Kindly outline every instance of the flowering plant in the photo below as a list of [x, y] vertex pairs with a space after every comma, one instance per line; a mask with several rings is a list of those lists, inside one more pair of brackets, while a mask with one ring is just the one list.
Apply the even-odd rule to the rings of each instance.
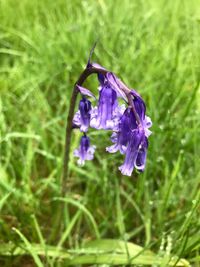
[[[74, 87], [74, 90], [72, 95], [67, 127], [66, 142], [66, 151], [65, 162], [68, 162], [69, 158], [69, 147], [71, 136], [71, 128], [79, 128], [83, 135], [81, 139], [79, 148], [74, 151], [74, 156], [79, 158], [77, 164], [84, 165], [85, 161], [93, 159], [96, 147], [91, 145], [89, 137], [87, 135], [89, 128], [102, 129], [112, 131], [111, 138], [112, 145], [106, 148], [106, 151], [110, 153], [114, 153], [118, 151], [126, 156], [124, 162], [119, 168], [119, 169], [123, 175], [131, 176], [132, 172], [134, 168], [141, 172], [145, 170], [146, 157], [148, 145], [148, 138], [152, 132], [149, 129], [152, 125], [151, 119], [146, 115], [146, 107], [143, 99], [134, 89], [130, 89], [114, 74], [103, 67], [96, 63], [91, 63], [90, 58], [85, 69], [80, 76]], [[93, 106], [90, 100], [90, 97], [96, 99], [92, 92], [82, 86], [83, 83], [90, 74], [96, 74], [99, 82], [99, 89], [97, 105]], [[78, 110], [74, 116], [75, 104], [78, 93], [81, 95], [81, 99], [79, 103]], [[124, 100], [124, 104], [119, 105], [118, 99], [121, 98]]]

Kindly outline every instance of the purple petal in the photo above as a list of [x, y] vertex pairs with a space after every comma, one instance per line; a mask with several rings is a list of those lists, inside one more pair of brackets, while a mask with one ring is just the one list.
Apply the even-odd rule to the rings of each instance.
[[118, 151], [119, 149], [119, 145], [118, 144], [114, 144], [114, 145], [107, 147], [106, 146], [106, 151], [110, 153], [114, 153]]
[[146, 107], [144, 101], [140, 98], [136, 98], [136, 96], [133, 100], [133, 103], [136, 111], [139, 116], [139, 117], [141, 121], [145, 119], [145, 117]]
[[123, 154], [125, 153], [127, 149], [127, 145], [130, 139], [130, 136], [133, 130], [136, 129], [137, 129], [137, 125], [135, 117], [132, 110], [129, 108], [127, 108], [124, 112], [120, 119], [118, 124], [117, 133], [113, 134], [111, 137], [111, 141], [115, 143], [117, 143], [116, 144], [106, 148], [107, 151], [111, 153], [115, 153], [118, 149], [122, 155]]
[[85, 132], [87, 132], [88, 129], [90, 124], [91, 112], [92, 107], [91, 106], [91, 102], [85, 98], [84, 97], [80, 100], [79, 105], [79, 111], [75, 113], [73, 120], [73, 128], [78, 127], [80, 127], [80, 131]]
[[88, 129], [90, 123], [90, 119], [91, 115], [90, 116], [91, 106], [91, 102], [85, 98], [83, 96], [82, 100], [80, 100], [79, 104], [80, 116], [81, 120], [79, 121], [81, 121], [81, 125], [80, 129], [82, 132], [86, 132]]
[[105, 82], [105, 75], [104, 75], [100, 73], [97, 74], [100, 85], [103, 86]]
[[140, 99], [142, 99], [142, 98], [138, 92], [136, 90], [132, 89], [131, 88], [131, 93], [133, 97]]
[[74, 156], [79, 158], [78, 160], [78, 164], [82, 166], [84, 165], [86, 159], [87, 160], [92, 160], [94, 156], [95, 148], [97, 147], [93, 146], [90, 146], [90, 141], [89, 137], [85, 136], [82, 136], [81, 139], [79, 148], [74, 151]]
[[106, 83], [102, 88], [99, 93], [99, 99], [97, 113], [95, 116], [94, 111], [96, 111], [96, 109], [92, 111], [91, 124], [90, 122], [91, 127], [93, 127], [99, 129], [111, 129], [114, 127], [114, 123], [113, 119], [114, 115], [114, 112], [117, 106], [117, 96], [115, 91]]
[[121, 84], [120, 86], [121, 81], [111, 72], [108, 72], [106, 75], [106, 77], [108, 81], [112, 87], [116, 92], [117, 93], [117, 97], [121, 97], [122, 98], [127, 102], [127, 98], [125, 94], [120, 88]]
[[80, 111], [77, 111], [74, 116], [73, 121], [73, 128], [81, 127], [80, 126], [81, 124], [81, 120]]
[[152, 126], [152, 122], [150, 117], [146, 116], [145, 115], [145, 120], [143, 121], [143, 125], [145, 133], [145, 136], [148, 137], [150, 136], [152, 132], [147, 128], [150, 128]]
[[97, 63], [92, 62], [94, 63], [92, 63], [90, 62], [87, 67], [90, 67], [101, 70], [107, 70], [99, 64]]
[[147, 153], [148, 141], [146, 137], [143, 142], [140, 144], [139, 148], [138, 153], [135, 164], [135, 168], [139, 171], [144, 171], [146, 162], [146, 155]]
[[125, 159], [123, 165], [120, 166], [119, 169], [123, 175], [130, 176], [131, 176], [133, 170], [135, 165], [136, 159], [137, 159], [139, 146], [143, 137], [143, 133], [139, 130], [134, 130], [136, 131], [133, 131], [130, 137], [130, 140], [128, 144]]
[[130, 137], [131, 131], [130, 123], [131, 119], [131, 113], [130, 109], [126, 109], [126, 112], [125, 110], [124, 114], [121, 119], [119, 127], [119, 136], [118, 141], [120, 145], [122, 145], [126, 146]]
[[76, 86], [81, 94], [85, 96], [88, 96], [93, 98], [96, 99], [96, 98], [91, 91], [81, 86], [77, 85]]

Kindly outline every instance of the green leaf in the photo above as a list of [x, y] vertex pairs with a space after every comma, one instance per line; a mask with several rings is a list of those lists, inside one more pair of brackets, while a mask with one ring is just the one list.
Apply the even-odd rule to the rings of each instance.
[[85, 264], [110, 264], [115, 265], [128, 264], [153, 265], [153, 264], [165, 266], [177, 266], [184, 267], [190, 266], [189, 262], [184, 259], [178, 259], [178, 257], [174, 257], [167, 255], [162, 257], [156, 254], [149, 250], [135, 244], [118, 240], [104, 239], [92, 241], [88, 243], [79, 249], [73, 249], [67, 250], [63, 249], [59, 249], [53, 246], [46, 246], [46, 252], [41, 245], [35, 244], [31, 244], [25, 239], [21, 237], [24, 242], [25, 247], [21, 246], [16, 248], [15, 245], [9, 244], [4, 244], [0, 246], [0, 254], [5, 256], [30, 255], [38, 260], [38, 256], [45, 256], [47, 252], [49, 257], [56, 258], [62, 260], [66, 263], [70, 265]]
[[10, 196], [12, 192], [10, 192], [8, 193], [1, 198], [0, 201], [0, 212], [1, 210], [9, 197]]
[[95, 234], [98, 239], [100, 236], [100, 234], [98, 230], [97, 223], [95, 221], [94, 217], [93, 217], [91, 212], [81, 203], [78, 201], [68, 197], [63, 198], [59, 197], [61, 198], [57, 197], [59, 198], [55, 198], [53, 199], [57, 201], [61, 201], [67, 203], [68, 203], [76, 207], [80, 210], [87, 216], [91, 223], [94, 229]]

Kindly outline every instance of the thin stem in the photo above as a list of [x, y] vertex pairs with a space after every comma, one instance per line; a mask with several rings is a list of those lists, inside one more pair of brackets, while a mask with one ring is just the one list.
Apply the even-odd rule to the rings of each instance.
[[127, 98], [129, 106], [130, 106], [135, 116], [136, 120], [138, 123], [139, 124], [141, 123], [140, 120], [139, 116], [135, 109], [135, 106], [133, 101], [133, 97], [131, 93], [131, 90], [120, 80], [118, 80], [118, 85], [119, 83], [120, 88], [125, 94]]
[[91, 67], [86, 68], [82, 73], [76, 83], [75, 83], [72, 95], [70, 101], [69, 113], [68, 113], [66, 130], [65, 141], [64, 159], [63, 166], [63, 172], [61, 180], [61, 195], [64, 196], [66, 191], [66, 184], [68, 176], [69, 168], [69, 157], [70, 149], [71, 137], [74, 112], [75, 112], [75, 107], [77, 96], [79, 92], [77, 88], [77, 85], [81, 86], [88, 77], [89, 76], [94, 73], [99, 73], [106, 74], [107, 72], [106, 70], [102, 69], [95, 68], [91, 66]]

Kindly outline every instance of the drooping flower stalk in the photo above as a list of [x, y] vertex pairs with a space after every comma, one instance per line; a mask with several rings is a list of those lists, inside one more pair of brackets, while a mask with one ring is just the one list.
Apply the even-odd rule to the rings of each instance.
[[[147, 146], [148, 143], [147, 138], [151, 133], [148, 129], [151, 125], [151, 119], [145, 115], [146, 109], [144, 102], [140, 95], [134, 90], [129, 88], [118, 78], [112, 73], [96, 63], [91, 63], [90, 58], [86, 67], [75, 84], [70, 103], [69, 111], [66, 130], [65, 147], [64, 166], [62, 180], [62, 195], [64, 195], [66, 188], [66, 182], [68, 175], [68, 167], [71, 136], [73, 126], [79, 127], [81, 132], [86, 133], [89, 127], [98, 129], [113, 130], [112, 140], [114, 145], [108, 148], [107, 151], [113, 153], [120, 149], [121, 154], [125, 154], [125, 162], [119, 169], [121, 170], [122, 174], [130, 176], [134, 167], [140, 171], [144, 170]], [[97, 107], [92, 107], [91, 102], [86, 98], [95, 96], [90, 91], [82, 86], [84, 82], [91, 74], [97, 74], [100, 84], [99, 98]], [[86, 145], [89, 139], [84, 135], [81, 140], [80, 148], [75, 153], [83, 165], [85, 160], [89, 160], [93, 158], [93, 150], [92, 152], [92, 156], [87, 154], [90, 145]], [[78, 93], [82, 94], [82, 98], [79, 103], [79, 111], [74, 115], [76, 101]], [[118, 105], [117, 97], [123, 98], [128, 107], [126, 108]]]

